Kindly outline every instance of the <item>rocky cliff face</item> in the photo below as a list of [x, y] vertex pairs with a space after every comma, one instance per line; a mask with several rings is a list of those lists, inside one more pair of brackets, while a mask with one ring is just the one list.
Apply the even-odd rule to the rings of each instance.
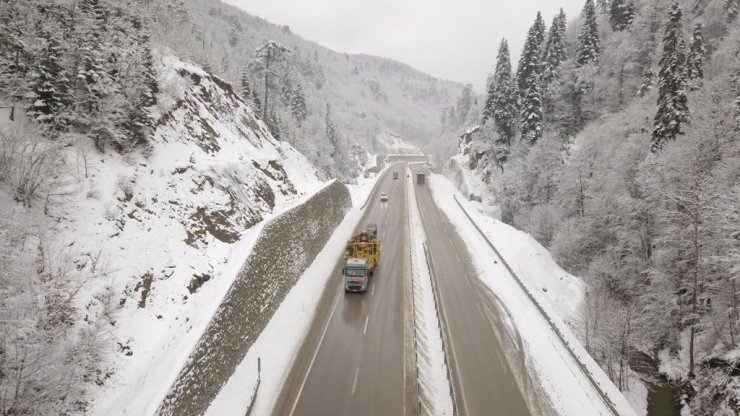
[[[262, 223], [322, 187], [314, 168], [300, 153], [286, 143], [275, 140], [264, 125], [224, 81], [174, 58], [163, 57], [158, 72], [162, 89], [155, 112], [158, 118], [152, 145], [144, 154], [99, 153], [84, 141], [65, 152], [67, 168], [63, 179], [69, 184], [66, 199], [49, 207], [49, 216], [53, 218], [53, 242], [79, 271], [105, 267], [104, 279], [80, 280], [75, 302], [82, 312], [111, 315], [105, 330], [108, 340], [102, 347], [104, 368], [93, 393], [92, 413], [115, 414], [133, 403], [149, 401], [146, 391], [161, 384], [161, 379], [181, 366], [189, 352], [234, 279]], [[103, 285], [109, 287], [111, 308], [89, 308]]]

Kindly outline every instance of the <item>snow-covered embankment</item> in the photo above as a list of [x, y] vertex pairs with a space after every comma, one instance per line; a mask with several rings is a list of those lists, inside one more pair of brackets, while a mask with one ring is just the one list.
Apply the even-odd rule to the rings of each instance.
[[449, 375], [439, 314], [434, 291], [435, 287], [426, 256], [425, 249], [426, 236], [417, 203], [413, 176], [408, 169], [407, 182], [407, 205], [409, 209], [409, 230], [414, 318], [414, 342], [418, 389], [419, 414], [440, 415], [454, 415], [454, 404]]
[[[574, 319], [583, 295], [580, 281], [559, 268], [547, 251], [526, 234], [469, 210], [475, 221], [502, 254], [565, 340], [566, 346], [524, 291], [455, 201], [455, 196], [462, 200], [461, 195], [447, 179], [438, 175], [433, 175], [429, 180], [435, 202], [448, 217], [465, 241], [477, 269], [481, 270], [480, 279], [497, 297], [507, 309], [525, 347], [531, 376], [541, 384], [554, 411], [560, 415], [614, 415], [613, 407], [619, 415], [635, 415], [634, 411], [622, 394], [585, 350], [570, 329], [565, 324], [565, 319]], [[599, 389], [608, 397], [607, 402], [602, 399]], [[568, 348], [575, 352], [577, 360], [573, 359]], [[597, 387], [589, 380], [589, 376], [596, 381]], [[585, 366], [588, 375], [582, 370], [581, 365]]]

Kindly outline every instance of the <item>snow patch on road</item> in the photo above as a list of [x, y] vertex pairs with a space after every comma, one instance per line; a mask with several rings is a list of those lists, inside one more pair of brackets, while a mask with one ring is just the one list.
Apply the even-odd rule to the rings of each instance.
[[[447, 216], [465, 241], [482, 282], [487, 285], [509, 311], [524, 344], [532, 376], [541, 383], [555, 412], [560, 415], [612, 415], [612, 413], [546, 321], [472, 224], [454, 200], [456, 194], [461, 201], [461, 195], [447, 179], [438, 175], [431, 175], [429, 182], [435, 202]], [[621, 415], [636, 415], [627, 400], [586, 351], [562, 319], [574, 319], [582, 298], [579, 283], [557, 266], [547, 252], [530, 237], [497, 222], [493, 223], [469, 209], [472, 216], [506, 259], [561, 332], [569, 346], [607, 394]]]
[[432, 284], [432, 278], [426, 258], [424, 245], [427, 240], [416, 200], [415, 188], [410, 174], [407, 178], [409, 192], [407, 192], [407, 204], [409, 208], [409, 230], [414, 312], [416, 362], [420, 386], [419, 397], [421, 408], [421, 414], [440, 415], [452, 415], [454, 410], [450, 387], [451, 382], [448, 378], [448, 370], [438, 312]]

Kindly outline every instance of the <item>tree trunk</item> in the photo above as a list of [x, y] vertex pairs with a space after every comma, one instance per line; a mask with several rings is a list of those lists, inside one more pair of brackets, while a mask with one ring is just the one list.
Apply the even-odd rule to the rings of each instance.
[[693, 270], [693, 282], [692, 305], [692, 322], [690, 330], [689, 351], [689, 378], [693, 377], [695, 361], [695, 350], [694, 346], [695, 342], [695, 330], [697, 317], [698, 303], [698, 282], [700, 262], [699, 235], [700, 214], [697, 209], [692, 226], [693, 226], [693, 233], [692, 237], [694, 265]]
[[268, 47], [267, 51], [266, 59], [264, 87], [263, 112], [262, 120], [266, 123], [267, 121], [268, 97], [268, 84], [269, 78], [270, 56], [270, 51]]

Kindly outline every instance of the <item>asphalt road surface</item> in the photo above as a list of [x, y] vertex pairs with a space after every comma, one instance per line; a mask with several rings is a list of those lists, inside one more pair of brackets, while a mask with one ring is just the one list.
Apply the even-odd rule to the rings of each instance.
[[[344, 294], [341, 273], [344, 260], [338, 259], [322, 299], [315, 319], [284, 386], [273, 413], [277, 415], [413, 415], [416, 411], [414, 389], [408, 388], [412, 374], [406, 370], [411, 356], [408, 346], [406, 287], [408, 250], [405, 168], [397, 164], [386, 173], [375, 190], [359, 228], [364, 228], [367, 223], [376, 222], [381, 243], [381, 260], [366, 294]], [[415, 186], [442, 303], [442, 313], [450, 344], [451, 366], [460, 414], [515, 416], [531, 414], [526, 397], [531, 397], [519, 387], [527, 390], [526, 373], [517, 340], [508, 333], [501, 322], [499, 309], [492, 298], [479, 283], [463, 242], [435, 205], [426, 185]], [[388, 192], [389, 202], [379, 202], [379, 192]], [[390, 172], [399, 171], [399, 180], [393, 180]]]
[[490, 294], [479, 281], [466, 247], [445, 216], [437, 209], [427, 185], [416, 186], [417, 198], [427, 238], [427, 245], [431, 256], [433, 276], [437, 281], [441, 303], [441, 310], [448, 334], [452, 375], [455, 380], [458, 408], [461, 415], [492, 415], [509, 416], [530, 415], [528, 401], [520, 388], [520, 383], [527, 389], [527, 375], [517, 336], [508, 333], [500, 318], [500, 310]]
[[[385, 174], [374, 193], [358, 230], [364, 229], [367, 223], [376, 223], [381, 244], [381, 257], [366, 294], [344, 294], [341, 272], [344, 259], [338, 259], [324, 295], [317, 316], [284, 387], [273, 414], [286, 415], [403, 415], [407, 406], [404, 391], [404, 308], [403, 283], [406, 246], [405, 226], [406, 220], [404, 165], [396, 165]], [[388, 202], [379, 202], [380, 191], [388, 193]], [[399, 171], [399, 179], [395, 181], [390, 173], [394, 170]]]

